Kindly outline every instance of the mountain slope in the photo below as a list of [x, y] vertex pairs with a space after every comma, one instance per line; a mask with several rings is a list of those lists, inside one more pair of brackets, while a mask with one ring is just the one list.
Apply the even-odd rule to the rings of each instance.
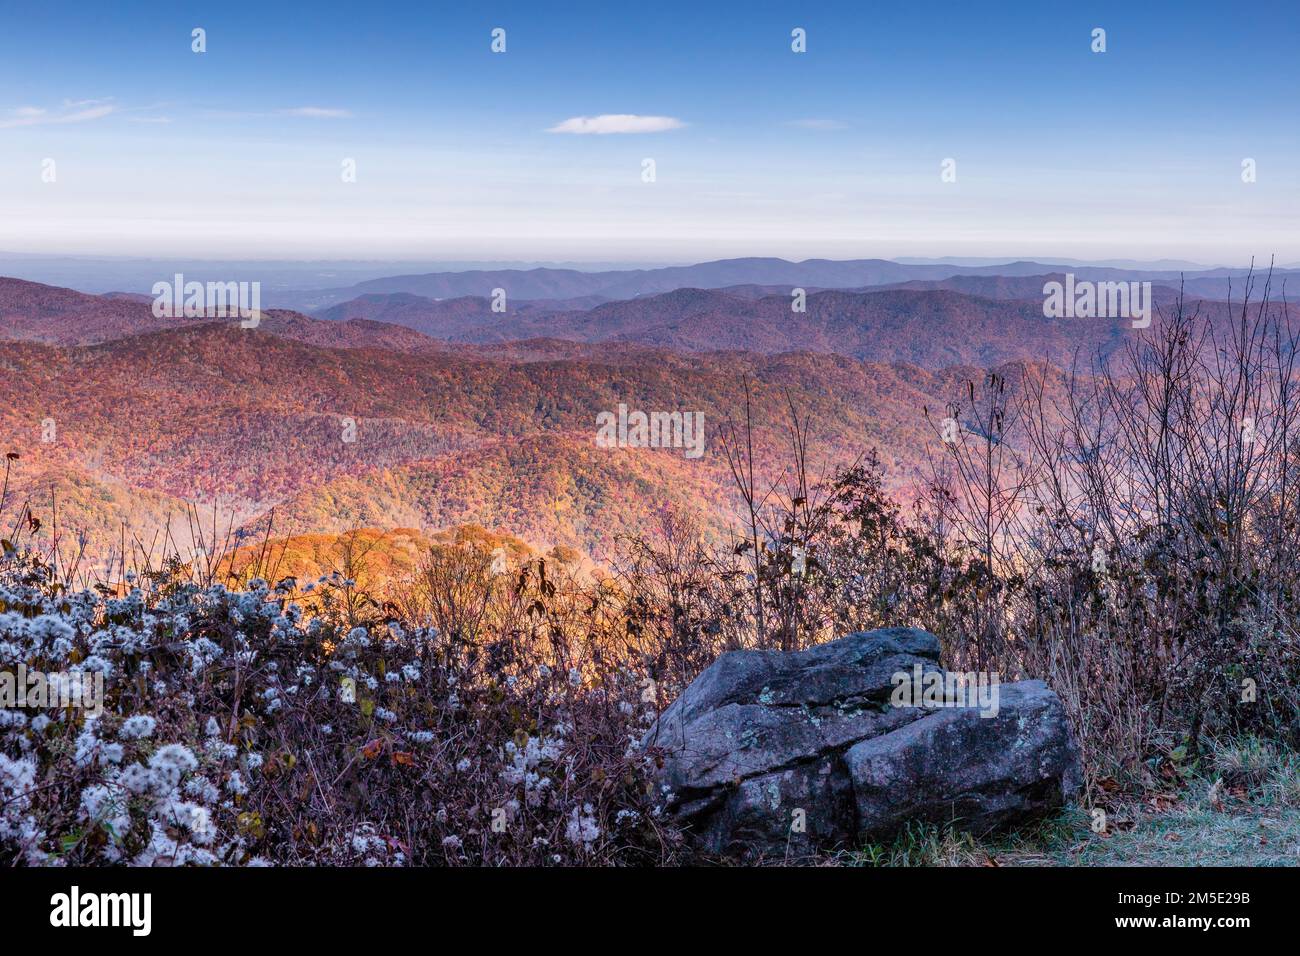
[[[719, 438], [721, 424], [743, 406], [743, 379], [754, 382], [760, 471], [774, 477], [782, 467], [787, 395], [813, 424], [814, 450], [828, 465], [845, 464], [869, 447], [879, 448], [895, 483], [915, 481], [934, 435], [922, 416], [959, 394], [965, 379], [984, 375], [974, 367], [929, 371], [907, 364], [866, 364], [836, 355], [803, 352], [769, 356], [735, 352], [684, 354], [619, 343], [548, 352], [545, 342], [453, 351], [327, 348], [255, 330], [210, 323], [84, 346], [58, 347], [19, 342], [6, 344], [0, 381], [0, 448], [20, 452], [23, 473], [76, 468], [103, 480], [163, 497], [158, 502], [217, 501], [242, 523], [279, 505], [305, 517], [285, 533], [346, 529], [352, 525], [426, 527], [469, 520], [548, 543], [598, 548], [669, 502], [727, 516], [733, 503]], [[644, 411], [698, 411], [704, 415], [706, 442], [703, 458], [686, 460], [681, 449], [597, 448], [596, 417], [622, 404]], [[41, 422], [48, 418], [57, 424], [56, 441], [41, 442]], [[85, 523], [111, 529], [118, 511]]]
[[[988, 298], [946, 289], [898, 289], [862, 292], [826, 290], [806, 295], [806, 312], [793, 312], [790, 293], [754, 296], [752, 288], [729, 291], [683, 288], [659, 295], [612, 301], [581, 312], [493, 314], [486, 299], [429, 300], [407, 295], [388, 308], [372, 296], [367, 304], [376, 318], [412, 327], [431, 337], [465, 343], [496, 343], [535, 337], [588, 342], [624, 342], [692, 352], [735, 349], [767, 353], [801, 350], [828, 352], [872, 362], [905, 361], [936, 369], [955, 364], [999, 364], [1006, 361], [1047, 359], [1068, 363], [1076, 350], [1110, 352], [1134, 331], [1129, 319], [1050, 319], [1043, 316], [1042, 277], [1032, 278], [1039, 296], [1027, 299]], [[1003, 293], [1024, 291], [1018, 280], [996, 279], [978, 280], [979, 287]], [[343, 317], [354, 314], [350, 302], [322, 314]], [[1175, 294], [1162, 288], [1155, 302], [1167, 306]]]
[[[0, 276], [0, 338], [54, 345], [92, 345], [147, 333], [183, 329], [219, 321], [238, 327], [240, 319], [154, 317], [151, 297], [126, 293], [89, 295], [72, 290]], [[328, 322], [288, 310], [271, 309], [262, 311], [257, 331], [330, 347], [412, 350], [446, 347], [405, 326], [376, 322], [363, 315], [354, 321]]]

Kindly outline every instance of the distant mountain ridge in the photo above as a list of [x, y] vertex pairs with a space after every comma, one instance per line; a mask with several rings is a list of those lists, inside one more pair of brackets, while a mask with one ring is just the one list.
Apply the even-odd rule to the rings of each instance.
[[585, 272], [571, 269], [481, 270], [400, 275], [364, 281], [345, 288], [276, 293], [275, 303], [312, 313], [369, 293], [404, 293], [437, 299], [491, 295], [494, 289], [504, 289], [508, 300], [565, 300], [597, 295], [607, 299], [627, 299], [685, 288], [713, 289], [748, 285], [851, 289], [921, 280], [937, 280], [960, 276], [992, 276], [1019, 277], [1068, 272], [1089, 280], [1146, 281], [1177, 284], [1180, 279], [1243, 277], [1248, 270], [1219, 268], [1192, 272], [1026, 261], [980, 266], [948, 264], [909, 264], [880, 259], [844, 260], [813, 259], [797, 262], [776, 258], [739, 258], [663, 268]]
[[[765, 287], [745, 286], [716, 290], [684, 288], [657, 295], [610, 301], [581, 312], [523, 308], [503, 314], [494, 313], [487, 298], [463, 297], [441, 301], [399, 293], [390, 301], [378, 293], [322, 311], [320, 317], [343, 322], [359, 314], [412, 328], [437, 340], [480, 345], [535, 339], [563, 340], [586, 343], [632, 343], [689, 352], [741, 350], [770, 354], [804, 350], [834, 353], [869, 362], [907, 361], [932, 370], [956, 364], [984, 365], [1024, 359], [1069, 362], [1076, 351], [1109, 353], [1134, 332], [1131, 319], [1053, 319], [1043, 316], [1043, 283], [1057, 277], [962, 277], [853, 291], [830, 290], [808, 291], [803, 312], [794, 312], [789, 292], [769, 294]], [[1153, 286], [1154, 305], [1167, 313], [1178, 299], [1178, 291], [1169, 286]], [[1209, 315], [1226, 315], [1224, 302], [1188, 299], [1190, 308], [1201, 307]]]
[[[377, 349], [402, 352], [443, 351], [469, 345], [498, 347], [506, 360], [517, 361], [523, 353], [517, 343], [544, 339], [552, 355], [558, 343], [638, 345], [687, 352], [746, 351], [767, 354], [807, 350], [874, 362], [906, 361], [931, 370], [956, 365], [989, 365], [1018, 360], [1045, 360], [1067, 364], [1076, 352], [1107, 354], [1134, 332], [1130, 318], [1059, 319], [1043, 316], [1043, 284], [1064, 279], [1062, 274], [1024, 276], [958, 276], [849, 290], [808, 288], [801, 311], [795, 311], [790, 293], [779, 286], [740, 285], [717, 289], [684, 288], [626, 299], [529, 300], [509, 302], [501, 313], [488, 298], [474, 296], [434, 299], [409, 293], [370, 293], [320, 312], [317, 318], [281, 308], [263, 311], [257, 332], [328, 348]], [[0, 337], [56, 345], [93, 345], [144, 334], [189, 328], [219, 320], [155, 317], [147, 298], [129, 294], [90, 295], [15, 279], [0, 279]], [[1168, 313], [1180, 292], [1170, 285], [1153, 285], [1155, 307]], [[1224, 302], [1189, 298], [1189, 305], [1213, 317], [1228, 314]], [[1200, 283], [1227, 282], [1223, 279], [1201, 279]]]

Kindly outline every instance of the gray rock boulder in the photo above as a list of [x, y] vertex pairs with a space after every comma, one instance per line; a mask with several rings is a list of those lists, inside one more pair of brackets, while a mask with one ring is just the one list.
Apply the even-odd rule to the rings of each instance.
[[[939, 666], [939, 642], [933, 635], [909, 627], [857, 633], [801, 652], [735, 651], [720, 655], [659, 718], [642, 741], [663, 754], [660, 782], [670, 790], [668, 810], [690, 828], [704, 853], [749, 858], [795, 858], [890, 836], [910, 819], [950, 824], [977, 833], [1050, 811], [1076, 796], [1081, 782], [1078, 757], [1060, 701], [1040, 680], [998, 685], [994, 707], [976, 705]], [[931, 693], [908, 700], [899, 696], [898, 687], [931, 687]]]

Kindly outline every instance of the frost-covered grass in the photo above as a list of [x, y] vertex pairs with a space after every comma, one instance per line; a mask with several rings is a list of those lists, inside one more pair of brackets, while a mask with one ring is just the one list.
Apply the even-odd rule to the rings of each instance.
[[840, 854], [835, 862], [848, 865], [887, 866], [1300, 866], [1300, 758], [1276, 744], [1254, 738], [1213, 742], [1202, 758], [1183, 768], [1166, 763], [1161, 786], [1147, 793], [1117, 792], [1098, 802], [1106, 817], [1096, 818], [1092, 808], [1072, 806], [1051, 817], [1008, 833], [979, 837], [931, 825], [913, 824], [888, 843], [868, 845], [853, 853]]
[[573, 660], [567, 648], [513, 635], [480, 645], [389, 619], [353, 626], [334, 616], [305, 617], [293, 600], [294, 584], [254, 581], [242, 592], [160, 576], [134, 582], [126, 596], [65, 592], [41, 563], [11, 555], [0, 573], [0, 671], [100, 672], [105, 680], [103, 710], [16, 707], [0, 710], [0, 865], [130, 864], [137, 865], [343, 864], [350, 865], [642, 864], [671, 862], [679, 856], [679, 835], [661, 822], [661, 797], [649, 781], [654, 758], [636, 743], [655, 714], [636, 675], [597, 656]]

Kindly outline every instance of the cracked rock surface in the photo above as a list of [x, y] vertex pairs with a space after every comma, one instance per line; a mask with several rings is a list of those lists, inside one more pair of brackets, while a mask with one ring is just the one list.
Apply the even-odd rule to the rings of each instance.
[[894, 706], [895, 675], [939, 672], [939, 642], [932, 634], [911, 627], [853, 633], [839, 640], [797, 652], [744, 650], [724, 653], [692, 683], [647, 732], [642, 744], [662, 749], [665, 758], [659, 781], [670, 790], [669, 811], [690, 827], [703, 852], [745, 858], [797, 858], [890, 836], [910, 819], [950, 824], [978, 833], [1048, 812], [1075, 797], [1081, 784], [1078, 756], [1060, 700], [1039, 680], [999, 685], [997, 716], [982, 716], [978, 706]]

